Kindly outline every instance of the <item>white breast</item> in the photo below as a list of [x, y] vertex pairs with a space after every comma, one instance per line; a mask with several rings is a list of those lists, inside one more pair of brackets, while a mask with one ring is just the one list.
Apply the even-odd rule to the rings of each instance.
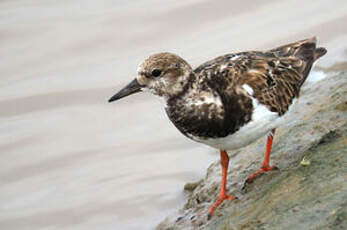
[[276, 112], [272, 112], [265, 106], [259, 103], [254, 97], [252, 100], [254, 109], [252, 115], [252, 120], [242, 127], [236, 132], [232, 134], [225, 137], [219, 138], [213, 138], [203, 139], [194, 137], [193, 139], [197, 141], [219, 149], [228, 150], [234, 150], [246, 146], [255, 141], [266, 134], [278, 125], [277, 121], [279, 117]]

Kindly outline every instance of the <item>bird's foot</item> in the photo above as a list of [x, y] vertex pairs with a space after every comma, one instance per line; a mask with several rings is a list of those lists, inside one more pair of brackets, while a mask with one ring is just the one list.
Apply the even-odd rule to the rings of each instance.
[[237, 197], [232, 195], [228, 195], [224, 194], [224, 195], [219, 197], [219, 198], [210, 208], [208, 212], [208, 214], [207, 219], [210, 220], [212, 216], [213, 213], [217, 207], [221, 205], [224, 200], [233, 200], [238, 199]]
[[266, 172], [271, 171], [278, 170], [279, 168], [275, 166], [265, 166], [267, 167], [262, 167], [255, 173], [250, 175], [246, 181], [245, 182], [243, 187], [242, 188], [243, 191], [247, 186], [249, 184], [253, 182], [257, 178], [261, 175], [262, 175]]

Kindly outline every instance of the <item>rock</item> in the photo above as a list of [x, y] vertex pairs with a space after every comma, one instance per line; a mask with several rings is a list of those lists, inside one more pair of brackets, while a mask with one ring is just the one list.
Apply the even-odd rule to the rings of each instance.
[[201, 184], [202, 180], [201, 180], [197, 182], [194, 182], [186, 183], [184, 187], [184, 190], [190, 192], [194, 191], [195, 188], [200, 184]]
[[[235, 201], [225, 201], [215, 212], [211, 220], [207, 222], [207, 213], [209, 206], [218, 198], [221, 172], [219, 162], [213, 163], [209, 168], [203, 181], [186, 185], [184, 190], [189, 190], [188, 201], [179, 213], [168, 217], [156, 228], [160, 230], [169, 229], [173, 230], [206, 229], [303, 229], [347, 229], [347, 191], [345, 179], [347, 175], [347, 137], [347, 115], [346, 111], [347, 93], [347, 73], [342, 71], [337, 72], [334, 68], [334, 72], [327, 72], [328, 77], [318, 82], [305, 85], [302, 90], [298, 103], [287, 117], [286, 124], [277, 129], [272, 154], [272, 164], [278, 166], [280, 170], [269, 173], [259, 178], [247, 187], [246, 191], [241, 191], [242, 186], [247, 177], [261, 166], [265, 149], [265, 137], [249, 146], [235, 152], [229, 151], [232, 155], [228, 177], [227, 189], [230, 194], [238, 196], [239, 200]], [[304, 159], [309, 159], [310, 163], [303, 165], [299, 163]]]
[[335, 109], [342, 111], [346, 111], [347, 109], [347, 101], [345, 101], [341, 103], [337, 105], [336, 105]]

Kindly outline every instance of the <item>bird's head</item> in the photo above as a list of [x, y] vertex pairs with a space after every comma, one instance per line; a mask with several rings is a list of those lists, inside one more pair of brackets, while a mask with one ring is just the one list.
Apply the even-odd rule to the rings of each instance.
[[149, 91], [154, 94], [160, 96], [164, 97], [166, 99], [176, 95], [181, 92], [186, 84], [189, 77], [192, 73], [192, 69], [190, 65], [184, 60], [178, 56], [174, 54], [170, 53], [159, 53], [150, 56], [140, 64], [137, 73], [137, 77], [125, 87], [108, 100], [111, 102], [132, 94], [142, 91]]

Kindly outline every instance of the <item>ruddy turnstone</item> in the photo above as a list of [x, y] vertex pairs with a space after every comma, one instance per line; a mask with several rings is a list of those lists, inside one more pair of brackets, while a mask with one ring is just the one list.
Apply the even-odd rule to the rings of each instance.
[[276, 128], [281, 124], [281, 118], [288, 110], [294, 99], [299, 97], [299, 92], [309, 73], [313, 63], [327, 52], [325, 48], [316, 48], [316, 38], [314, 37], [265, 51], [255, 51], [235, 53], [223, 55], [205, 63], [194, 69], [182, 58], [172, 53], [160, 53], [152, 55], [142, 62], [138, 69], [136, 78], [108, 100], [111, 102], [140, 91], [146, 90], [163, 98], [166, 105], [166, 112], [169, 118], [181, 133], [192, 140], [206, 144], [220, 150], [220, 154], [222, 170], [222, 178], [220, 194], [218, 199], [210, 208], [208, 212], [208, 218], [210, 218], [215, 209], [226, 199], [233, 200], [237, 197], [226, 194], [226, 182], [229, 159], [226, 150], [234, 150], [248, 145], [268, 133], [265, 157], [262, 165], [258, 171], [253, 174], [247, 179], [246, 183], [250, 183], [260, 174], [277, 168], [269, 164], [272, 143]]

